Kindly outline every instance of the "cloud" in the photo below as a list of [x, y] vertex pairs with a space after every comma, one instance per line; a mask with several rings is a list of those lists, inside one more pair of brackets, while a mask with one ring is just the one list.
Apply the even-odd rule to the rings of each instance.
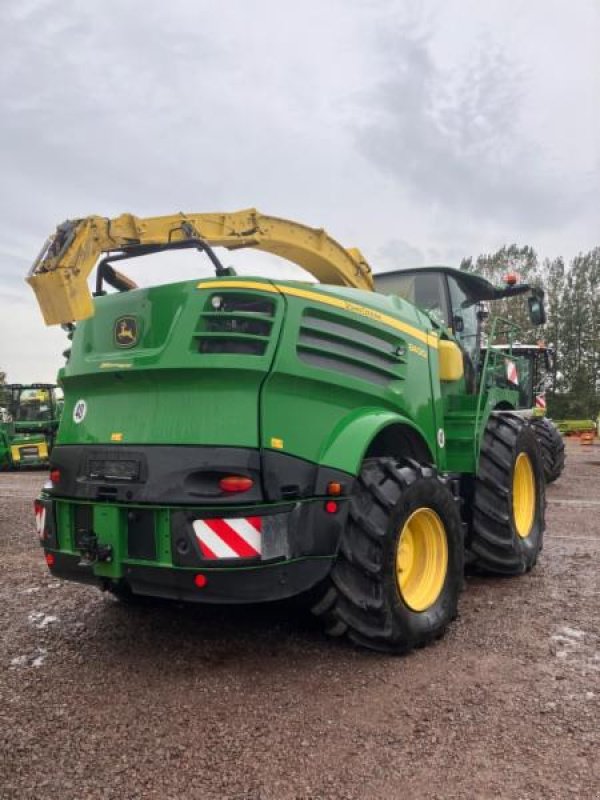
[[58, 327], [46, 328], [39, 313], [26, 288], [2, 289], [0, 295], [0, 371], [6, 371], [8, 382], [55, 382], [57, 370], [65, 362], [61, 355], [68, 345], [65, 333]]
[[[303, 4], [234, 0], [216, 7], [210, 0], [130, 0], [126, 4], [115, 0], [22, 0], [18, 3], [0, 3], [0, 328], [0, 364], [28, 379], [45, 372], [59, 361], [49, 348], [54, 334], [36, 321], [35, 300], [22, 280], [45, 239], [61, 220], [96, 213], [113, 217], [126, 210], [142, 216], [185, 211], [228, 211], [249, 207], [326, 229], [346, 246], [359, 246], [375, 270], [422, 263], [459, 263], [461, 255], [489, 252], [514, 239], [530, 242], [542, 254], [567, 256], [598, 244], [596, 202], [580, 208], [597, 178], [600, 72], [597, 68], [598, 14], [596, 0], [579, 0], [577, 10], [540, 0], [515, 5], [503, 3], [374, 0], [304, 0]], [[139, 284], [208, 274], [201, 260], [185, 264], [171, 257], [161, 266], [152, 262], [126, 265]], [[247, 269], [264, 273], [265, 256], [248, 254]], [[292, 277], [287, 267], [268, 265], [280, 277]], [[242, 253], [223, 259], [237, 265]]]
[[355, 128], [357, 143], [362, 153], [393, 181], [401, 182], [419, 203], [444, 210], [450, 215], [509, 222], [515, 226], [549, 227], [572, 219], [589, 196], [581, 188], [581, 176], [557, 171], [533, 137], [522, 127], [528, 75], [523, 65], [509, 59], [501, 47], [489, 36], [466, 53], [462, 62], [450, 67], [440, 65], [434, 56], [432, 34], [418, 23], [403, 25], [381, 36], [382, 65], [380, 78], [363, 98], [364, 116], [369, 122]]
[[380, 267], [386, 267], [391, 270], [409, 267], [421, 266], [425, 264], [425, 255], [422, 250], [401, 239], [391, 239], [385, 245], [378, 249], [376, 256], [376, 261], [379, 271], [385, 271]]
[[[0, 243], [3, 249], [33, 258], [46, 236], [62, 219], [96, 213], [113, 216], [127, 210], [143, 216], [179, 210], [215, 211], [257, 206], [268, 213], [297, 218], [315, 226], [332, 225], [332, 213], [321, 213], [328, 206], [339, 220], [349, 215], [340, 208], [340, 196], [350, 198], [357, 171], [351, 169], [353, 140], [343, 121], [343, 93], [360, 83], [362, 53], [356, 51], [360, 13], [345, 15], [343, 2], [322, 10], [319, 2], [288, 10], [274, 2], [225, 4], [215, 15], [213, 3], [173, 0], [168, 4], [106, 0], [84, 3], [66, 0], [58, 6], [53, 3], [4, 4], [0, 9], [1, 66], [0, 93], [3, 123], [0, 133], [0, 164], [3, 186], [0, 202]], [[21, 274], [21, 265], [0, 255], [1, 274]], [[333, 59], [329, 48], [336, 37], [344, 43], [342, 57]]]

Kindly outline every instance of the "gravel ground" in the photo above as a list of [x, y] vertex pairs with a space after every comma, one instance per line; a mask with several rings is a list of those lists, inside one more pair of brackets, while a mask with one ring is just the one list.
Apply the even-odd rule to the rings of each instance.
[[239, 800], [369, 798], [600, 798], [600, 584], [597, 564], [600, 553], [600, 447], [568, 442], [567, 470], [548, 490], [546, 545], [534, 572], [520, 579], [468, 579], [459, 618], [438, 644], [403, 658], [376, 655], [326, 640], [311, 621], [291, 610], [221, 610], [160, 605], [129, 609], [92, 588], [55, 581], [47, 572], [34, 532], [32, 500], [44, 477], [41, 473], [0, 474], [0, 798], [158, 798], [230, 798]]

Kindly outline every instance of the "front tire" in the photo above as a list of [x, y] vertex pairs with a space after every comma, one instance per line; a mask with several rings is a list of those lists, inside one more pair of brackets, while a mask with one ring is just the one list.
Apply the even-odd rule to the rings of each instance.
[[494, 412], [490, 416], [482, 440], [478, 470], [475, 483], [472, 525], [469, 546], [473, 567], [477, 570], [496, 575], [518, 575], [530, 570], [535, 564], [543, 543], [545, 500], [545, 484], [541, 452], [533, 429], [515, 414]]
[[426, 644], [441, 636], [450, 622], [456, 617], [458, 600], [463, 581], [464, 553], [463, 531], [457, 501], [444, 481], [433, 468], [412, 461], [389, 458], [366, 459], [350, 500], [349, 518], [325, 595], [313, 608], [313, 613], [322, 618], [327, 632], [335, 636], [344, 635], [356, 644], [379, 651], [401, 653]]

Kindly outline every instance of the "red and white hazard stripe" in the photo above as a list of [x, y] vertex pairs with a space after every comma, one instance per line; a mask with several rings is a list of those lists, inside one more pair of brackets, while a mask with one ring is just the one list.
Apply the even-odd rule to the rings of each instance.
[[39, 538], [43, 540], [45, 529], [46, 513], [46, 509], [44, 505], [36, 502], [35, 506], [35, 510], [36, 530]]
[[518, 386], [519, 380], [517, 368], [515, 362], [510, 360], [506, 360], [506, 372], [508, 381]]
[[204, 559], [214, 559], [251, 558], [260, 557], [262, 551], [261, 538], [262, 521], [260, 517], [248, 517], [244, 518], [214, 519], [198, 519], [193, 522], [193, 528]]
[[541, 409], [546, 409], [546, 401], [545, 394], [537, 394], [535, 397], [535, 407]]

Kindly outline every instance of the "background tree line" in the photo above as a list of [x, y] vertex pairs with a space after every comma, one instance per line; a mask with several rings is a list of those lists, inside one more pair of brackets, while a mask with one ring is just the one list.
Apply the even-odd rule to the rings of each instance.
[[523, 327], [522, 343], [535, 343], [541, 338], [556, 350], [547, 397], [549, 416], [557, 418], [596, 418], [600, 410], [600, 247], [575, 257], [567, 267], [562, 258], [539, 260], [534, 250], [529, 246], [519, 247], [514, 244], [502, 248], [495, 253], [464, 259], [461, 264], [461, 269], [479, 274], [496, 284], [501, 284], [506, 273], [510, 271], [517, 272], [522, 280], [544, 288], [548, 322], [543, 328], [532, 328], [529, 322], [525, 298], [516, 298], [494, 302], [491, 313], [503, 316]]

